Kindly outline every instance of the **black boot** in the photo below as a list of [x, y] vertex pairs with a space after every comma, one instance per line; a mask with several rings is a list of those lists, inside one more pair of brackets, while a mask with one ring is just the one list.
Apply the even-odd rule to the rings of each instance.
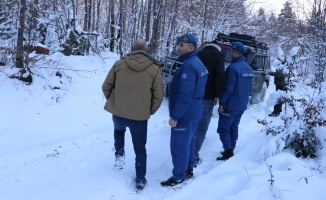
[[[226, 150], [221, 151], [219, 152], [224, 156], [225, 153], [226, 155]], [[229, 149], [232, 150], [233, 152], [233, 149]]]
[[234, 156], [233, 149], [228, 149], [223, 152], [221, 152], [222, 156], [217, 158], [216, 160], [226, 160], [233, 156]]
[[194, 166], [195, 168], [200, 164], [201, 164], [202, 161], [200, 157], [199, 156], [195, 156], [194, 162]]
[[171, 177], [167, 180], [162, 182], [161, 183], [162, 186], [174, 186], [183, 182], [185, 179], [180, 180], [176, 180], [173, 176]]
[[190, 179], [193, 178], [193, 169], [188, 169], [186, 172], [186, 179]]
[[267, 116], [274, 117], [278, 117], [280, 113], [275, 112], [273, 111], [272, 113]]

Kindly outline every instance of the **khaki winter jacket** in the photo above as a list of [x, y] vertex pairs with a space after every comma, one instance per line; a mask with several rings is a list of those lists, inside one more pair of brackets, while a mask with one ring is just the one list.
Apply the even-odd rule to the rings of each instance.
[[268, 73], [272, 76], [274, 76], [274, 84], [276, 85], [285, 86], [287, 85], [285, 79], [285, 75], [283, 74], [283, 70], [281, 69], [276, 70], [275, 72], [272, 72]]
[[160, 62], [144, 51], [137, 50], [132, 52], [114, 64], [110, 70], [102, 86], [102, 90], [107, 101], [104, 108], [106, 110], [114, 115], [125, 118], [135, 120], [148, 120], [150, 116], [156, 112], [160, 106], [163, 99], [163, 83], [160, 70], [158, 66], [162, 66]]

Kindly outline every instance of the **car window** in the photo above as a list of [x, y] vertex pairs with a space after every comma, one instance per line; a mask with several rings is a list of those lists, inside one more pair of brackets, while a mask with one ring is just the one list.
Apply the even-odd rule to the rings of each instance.
[[225, 62], [231, 63], [232, 58], [231, 55], [231, 47], [227, 45], [223, 45], [221, 44], [219, 45], [221, 48], [221, 52], [223, 53]]
[[264, 71], [264, 69], [266, 65], [268, 60], [267, 61], [267, 57], [263, 56], [257, 55], [251, 64], [251, 66], [253, 69], [254, 70], [260, 71]]

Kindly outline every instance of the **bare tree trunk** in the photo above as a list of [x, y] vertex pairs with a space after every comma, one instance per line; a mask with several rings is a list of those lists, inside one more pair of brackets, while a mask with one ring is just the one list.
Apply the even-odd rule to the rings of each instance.
[[92, 33], [95, 29], [95, 18], [96, 20], [95, 15], [96, 14], [95, 9], [96, 9], [95, 4], [96, 2], [95, 1], [97, 0], [93, 0], [92, 5], [93, 3], [92, 8], [92, 20], [91, 27], [91, 31]]
[[131, 39], [134, 40], [136, 36], [135, 34], [136, 30], [136, 25], [137, 23], [136, 18], [137, 12], [137, 8], [135, 0], [132, 0], [131, 7], [131, 16], [133, 16], [132, 23]]
[[146, 31], [146, 41], [150, 41], [150, 35], [151, 23], [151, 19], [152, 15], [151, 17], [152, 4], [153, 0], [148, 0], [147, 4], [148, 2], [147, 16]]
[[206, 0], [205, 3], [204, 8], [204, 12], [203, 23], [202, 34], [201, 43], [203, 43], [205, 38], [206, 21], [207, 19], [206, 20], [207, 16], [207, 12], [208, 0]]
[[138, 15], [138, 20], [136, 30], [136, 38], [142, 37], [142, 30], [143, 14], [143, 0], [141, 0], [139, 6], [138, 4], [139, 8]]
[[76, 0], [75, 6], [76, 8], [75, 12], [75, 16], [78, 16], [78, 4], [79, 6], [78, 0]]
[[[115, 20], [114, 9], [115, 11], [114, 4], [114, 0], [110, 0], [110, 51], [113, 52], [114, 52], [115, 42], [115, 22], [116, 24]], [[122, 20], [122, 5], [120, 5], [120, 20]], [[122, 0], [121, 1], [120, 3], [122, 4]], [[120, 21], [119, 23], [121, 23]], [[120, 34], [119, 35], [120, 37]]]
[[140, 24], [139, 31], [140, 31], [139, 36], [142, 38], [144, 38], [145, 34], [144, 35], [145, 25], [145, 10], [146, 6], [145, 5], [144, 0], [142, 0], [141, 7], [141, 19], [142, 19]]
[[173, 4], [174, 9], [170, 20], [170, 26], [168, 32], [169, 30], [167, 41], [167, 46], [166, 44], [167, 50], [166, 54], [170, 53], [169, 52], [171, 39], [174, 32], [175, 25], [176, 19], [177, 14], [179, 5], [179, 0], [175, 0], [174, 5]]
[[37, 12], [39, 12], [37, 8], [38, 4], [39, 6], [39, 2], [38, 0], [34, 0], [33, 10], [32, 17], [32, 23], [33, 21], [32, 25], [32, 29], [36, 29], [37, 25], [37, 18], [39, 17], [39, 13]]
[[123, 19], [124, 21], [123, 8], [123, 0], [120, 0], [120, 6], [119, 11], [120, 9], [119, 23], [119, 27], [117, 36], [117, 40], [119, 41], [118, 47], [120, 55], [120, 58], [124, 57], [123, 56], [122, 46], [123, 30], [124, 26]]
[[88, 19], [88, 27], [87, 31], [90, 32], [91, 31], [91, 27], [92, 13], [92, 4], [93, 0], [89, 0], [89, 4], [88, 15], [89, 16]]
[[75, 11], [76, 7], [74, 0], [71, 0], [73, 13], [73, 17], [72, 22], [73, 29], [75, 32], [76, 28], [76, 20], [75, 22], [76, 18], [76, 9]]
[[25, 13], [27, 8], [26, 5], [26, 0], [21, 0], [21, 7], [19, 15], [19, 23], [17, 39], [17, 47], [16, 58], [16, 62], [15, 64], [17, 68], [24, 68], [24, 57], [23, 40], [24, 39], [23, 37], [25, 25]]
[[96, 25], [96, 29], [95, 29], [98, 34], [99, 32], [99, 20], [101, 16], [100, 17], [101, 3], [102, 0], [97, 0], [97, 14]]
[[105, 3], [106, 7], [105, 5], [105, 11], [107, 14], [107, 18], [105, 27], [105, 31], [104, 38], [108, 38], [107, 39], [109, 38], [110, 24], [111, 21], [110, 16], [111, 15], [110, 10], [110, 2], [111, 0], [109, 2], [109, 4]]
[[87, 31], [88, 25], [88, 7], [87, 0], [84, 0], [85, 6], [84, 11], [85, 9], [84, 22], [84, 28], [82, 28], [86, 31]]
[[157, 56], [159, 44], [160, 33], [159, 30], [160, 24], [160, 20], [161, 10], [162, 0], [158, 0], [160, 1], [154, 1], [153, 7], [154, 9], [154, 17], [152, 33], [151, 44], [150, 49], [151, 53]]

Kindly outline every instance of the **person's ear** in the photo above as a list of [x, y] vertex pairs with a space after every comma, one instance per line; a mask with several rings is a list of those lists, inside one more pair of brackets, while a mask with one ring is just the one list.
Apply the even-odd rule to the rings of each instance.
[[191, 49], [192, 51], [196, 50], [195, 45], [193, 44], [191, 44]]

